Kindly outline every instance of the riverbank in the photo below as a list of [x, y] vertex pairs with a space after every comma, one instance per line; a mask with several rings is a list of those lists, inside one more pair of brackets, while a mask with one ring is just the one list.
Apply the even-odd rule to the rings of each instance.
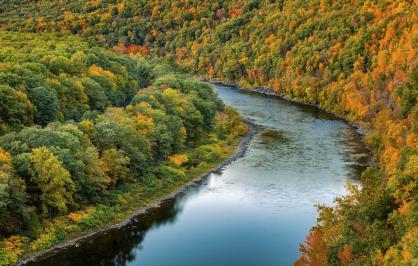
[[337, 118], [342, 120], [349, 124], [354, 128], [355, 128], [358, 134], [364, 137], [368, 132], [369, 129], [359, 124], [350, 121], [344, 117], [333, 112], [327, 111], [322, 108], [317, 104], [312, 104], [292, 99], [283, 93], [279, 93], [270, 88], [266, 87], [244, 88], [235, 82], [226, 81], [215, 79], [208, 80], [200, 77], [196, 77], [202, 80], [215, 84], [231, 87], [235, 87], [242, 90], [247, 91], [258, 93], [270, 96], [278, 97], [282, 100], [293, 103], [298, 105], [309, 106], [316, 108], [321, 111], [326, 113], [331, 114]]
[[244, 121], [248, 128], [247, 134], [243, 137], [238, 139], [232, 144], [233, 148], [226, 158], [214, 165], [210, 165], [202, 170], [196, 175], [187, 181], [172, 187], [167, 193], [154, 199], [144, 206], [137, 209], [126, 218], [122, 219], [121, 221], [99, 229], [88, 232], [79, 232], [80, 236], [68, 239], [47, 249], [33, 253], [28, 253], [17, 265], [24, 265], [32, 261], [36, 261], [40, 258], [52, 255], [60, 250], [72, 247], [77, 246], [80, 241], [85, 240], [97, 234], [105, 233], [111, 230], [121, 228], [136, 220], [141, 219], [141, 215], [144, 215], [148, 210], [159, 207], [163, 202], [174, 198], [180, 195], [186, 191], [191, 187], [198, 184], [206, 178], [212, 173], [222, 170], [222, 168], [244, 155], [248, 145], [257, 132], [256, 126], [249, 121], [245, 120]]
[[[370, 129], [364, 126], [349, 120], [344, 117], [333, 112], [327, 111], [320, 107], [320, 105], [307, 103], [295, 100], [288, 97], [284, 93], [279, 93], [270, 88], [266, 87], [244, 88], [236, 82], [227, 81], [223, 80], [215, 79], [211, 79], [209, 80], [205, 78], [200, 76], [196, 76], [196, 78], [216, 85], [220, 85], [228, 87], [233, 87], [245, 91], [257, 93], [270, 96], [276, 97], [284, 101], [292, 103], [297, 105], [313, 107], [322, 112], [328, 113], [350, 125], [351, 127], [355, 129], [356, 133], [360, 136], [362, 145], [368, 150], [370, 157], [374, 159], [373, 152], [367, 144], [364, 139], [370, 131]], [[370, 165], [376, 166], [376, 162], [374, 160], [370, 162]]]

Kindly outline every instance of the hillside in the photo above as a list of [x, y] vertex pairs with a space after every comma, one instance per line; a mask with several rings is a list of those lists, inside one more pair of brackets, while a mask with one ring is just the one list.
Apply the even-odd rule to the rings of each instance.
[[72, 237], [121, 221], [139, 208], [181, 186], [226, 158], [233, 152], [238, 139], [246, 133], [246, 126], [235, 111], [224, 106], [208, 84], [171, 71], [169, 67], [148, 62], [144, 60], [119, 54], [111, 50], [91, 44], [75, 36], [63, 36], [51, 34], [16, 33], [0, 31], [0, 261], [0, 265], [14, 265], [22, 255], [46, 249]]
[[417, 2], [404, 0], [384, 1], [332, 1], [328, 0], [308, 1], [299, 0], [283, 1], [193, 1], [109, 1], [25, 1], [10, 1], [1, 7], [0, 28], [11, 31], [46, 32], [61, 31], [109, 45], [119, 53], [149, 55], [161, 57], [185, 70], [209, 78], [236, 82], [245, 87], [269, 87], [289, 98], [319, 106], [360, 126], [367, 134], [365, 140], [374, 152], [377, 167], [366, 170], [363, 174], [363, 189], [350, 188], [353, 193], [339, 200], [335, 208], [321, 206], [319, 224], [311, 233], [302, 249], [304, 256], [298, 261], [301, 265], [314, 263], [308, 261], [316, 255], [331, 264], [349, 264], [362, 265], [368, 263], [395, 265], [416, 263], [418, 256], [418, 122], [418, 67], [417, 63], [418, 29]]

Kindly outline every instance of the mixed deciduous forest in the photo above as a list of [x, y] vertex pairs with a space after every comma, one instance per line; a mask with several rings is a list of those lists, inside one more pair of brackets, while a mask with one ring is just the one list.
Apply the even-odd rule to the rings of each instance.
[[[2, 203], [3, 224], [8, 224], [7, 219], [25, 220], [16, 217], [46, 216], [66, 211], [82, 202], [98, 200], [104, 192], [122, 180], [111, 180], [113, 170], [123, 180], [126, 171], [135, 178], [144, 174], [139, 166], [148, 160], [157, 161], [183, 149], [179, 143], [193, 143], [200, 138], [190, 134], [196, 111], [201, 122], [192, 132], [199, 134], [208, 130], [222, 108], [207, 88], [205, 96], [184, 88], [205, 86], [198, 82], [178, 88], [172, 84], [190, 83], [179, 77], [165, 76], [156, 79], [150, 87], [134, 97], [136, 89], [147, 86], [157, 67], [143, 60], [134, 60], [120, 54], [161, 58], [185, 71], [211, 79], [236, 82], [244, 87], [268, 87], [288, 98], [316, 105], [356, 124], [366, 133], [365, 140], [374, 153], [375, 165], [362, 174], [362, 189], [352, 186], [348, 195], [337, 199], [335, 207], [320, 206], [318, 223], [301, 247], [301, 256], [296, 265], [384, 265], [415, 264], [418, 257], [418, 106], [418, 13], [417, 2], [412, 0], [374, 1], [289, 0], [173, 1], [112, 0], [76, 1], [59, 1], [11, 1], [1, 6], [0, 27], [4, 31], [41, 32], [75, 34], [89, 41], [82, 41], [76, 37], [63, 37], [48, 43], [47, 33], [37, 34], [36, 48], [29, 54], [24, 52], [30, 34], [2, 33], [0, 82], [2, 167], [2, 197], [15, 197], [11, 202], [20, 208]], [[135, 139], [150, 152], [126, 151], [123, 144], [107, 143], [96, 135], [119, 134], [135, 134], [138, 130], [145, 133]], [[41, 184], [47, 180], [44, 167], [52, 167], [61, 178], [59, 200], [44, 198]], [[165, 138], [176, 140], [162, 150], [155, 150], [156, 134], [163, 134]], [[24, 203], [24, 194], [40, 188], [32, 209]], [[184, 100], [191, 106], [179, 113], [170, 107], [175, 105]], [[87, 44], [94, 43], [112, 46], [113, 52]], [[164, 115], [177, 117], [173, 125], [165, 122]], [[175, 87], [160, 93], [152, 90], [161, 86]], [[118, 158], [119, 166], [107, 166], [111, 158]], [[21, 230], [2, 226], [4, 232]], [[23, 128], [35, 124], [50, 126]], [[47, 143], [53, 139], [64, 145]], [[51, 107], [46, 111], [43, 104]], [[159, 117], [162, 108], [165, 114]], [[29, 228], [29, 224], [18, 226]]]
[[169, 66], [149, 63], [145, 60], [132, 58], [102, 47], [92, 45], [78, 37], [46, 34], [0, 32], [0, 108], [1, 112], [0, 159], [0, 265], [15, 264], [23, 253], [48, 248], [79, 232], [94, 229], [119, 220], [141, 202], [145, 203], [180, 184], [227, 157], [233, 150], [233, 142], [246, 133], [246, 126], [235, 111], [223, 105], [212, 90], [210, 85], [173, 72]]

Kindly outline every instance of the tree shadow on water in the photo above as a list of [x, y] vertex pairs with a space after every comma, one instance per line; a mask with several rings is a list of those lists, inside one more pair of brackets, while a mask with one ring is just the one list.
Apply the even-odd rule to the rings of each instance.
[[103, 265], [122, 266], [134, 260], [140, 255], [138, 251], [143, 248], [141, 245], [147, 233], [151, 230], [167, 224], [171, 224], [175, 222], [177, 217], [182, 211], [181, 197], [164, 201], [159, 207], [150, 209], [144, 214], [140, 215], [124, 226], [120, 228], [114, 228], [107, 231], [79, 241], [76, 246], [72, 246], [68, 248], [60, 250], [42, 257], [38, 260], [30, 263], [28, 265], [40, 266], [55, 265], [71, 266], [75, 265], [79, 266], [86, 265]]

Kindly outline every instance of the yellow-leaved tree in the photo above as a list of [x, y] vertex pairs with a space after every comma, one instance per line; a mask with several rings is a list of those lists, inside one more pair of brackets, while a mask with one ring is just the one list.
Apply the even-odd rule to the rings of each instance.
[[36, 184], [41, 192], [39, 197], [41, 204], [42, 211], [44, 215], [51, 215], [53, 212], [64, 213], [68, 210], [68, 207], [74, 203], [72, 196], [75, 190], [75, 186], [68, 171], [63, 167], [61, 161], [59, 161], [49, 149], [45, 147], [40, 147], [32, 150], [31, 157], [33, 164], [33, 172], [32, 179]]

